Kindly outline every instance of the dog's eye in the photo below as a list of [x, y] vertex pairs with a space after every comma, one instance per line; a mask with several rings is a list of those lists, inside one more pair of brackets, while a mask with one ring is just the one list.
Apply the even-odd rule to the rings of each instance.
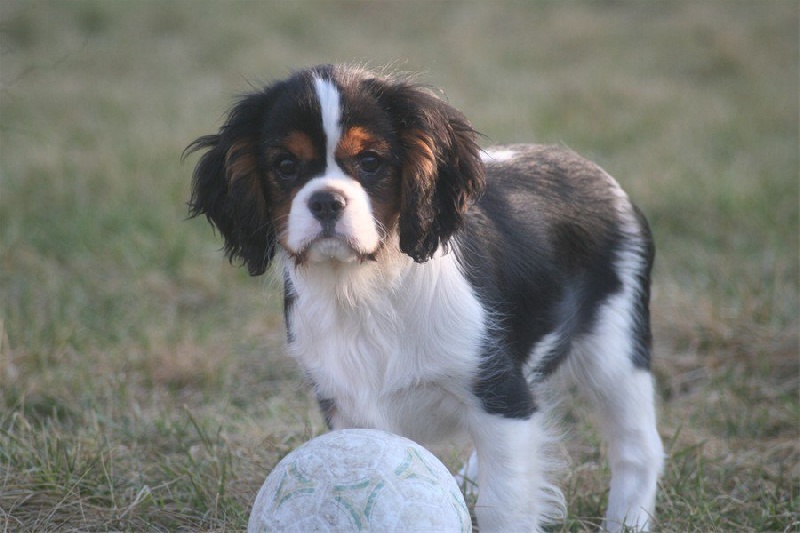
[[358, 162], [360, 170], [364, 173], [370, 175], [374, 174], [382, 167], [382, 162], [379, 156], [374, 151], [365, 151], [358, 155]]
[[296, 178], [297, 172], [297, 162], [293, 157], [284, 155], [276, 159], [273, 165], [274, 168], [280, 177], [287, 180]]

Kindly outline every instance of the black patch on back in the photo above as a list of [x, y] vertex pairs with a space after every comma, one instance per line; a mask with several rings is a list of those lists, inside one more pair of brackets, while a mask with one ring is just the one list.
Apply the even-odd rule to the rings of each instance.
[[[495, 313], [496, 323], [490, 327], [481, 372], [473, 389], [487, 411], [513, 418], [525, 418], [537, 409], [527, 384], [529, 379], [545, 378], [557, 370], [570, 350], [574, 337], [592, 331], [598, 309], [609, 297], [623, 289], [614, 262], [630, 237], [622, 234], [616, 211], [617, 198], [605, 174], [592, 163], [562, 148], [538, 146], [522, 148], [512, 161], [487, 165], [487, 190], [480, 202], [468, 213], [466, 226], [456, 248], [464, 272], [484, 306]], [[644, 289], [638, 302], [636, 334], [641, 345], [649, 345], [649, 322], [647, 313], [649, 269], [640, 281]], [[549, 333], [556, 333], [556, 342], [528, 376], [523, 369], [534, 347]], [[642, 367], [648, 350], [639, 348], [634, 361]]]

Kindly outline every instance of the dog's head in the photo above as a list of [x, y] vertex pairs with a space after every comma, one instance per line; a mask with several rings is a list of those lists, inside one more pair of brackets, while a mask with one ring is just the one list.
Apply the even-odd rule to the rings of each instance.
[[423, 87], [404, 79], [380, 75], [359, 68], [327, 65], [305, 70], [240, 99], [217, 134], [200, 137], [186, 151], [206, 150], [194, 171], [190, 214], [196, 216], [204, 213], [223, 235], [227, 257], [241, 260], [253, 276], [265, 272], [279, 245], [298, 263], [373, 261], [390, 242], [399, 242], [400, 250], [418, 262], [426, 261], [459, 229], [468, 206], [484, 188], [484, 172], [474, 131], [462, 114]]

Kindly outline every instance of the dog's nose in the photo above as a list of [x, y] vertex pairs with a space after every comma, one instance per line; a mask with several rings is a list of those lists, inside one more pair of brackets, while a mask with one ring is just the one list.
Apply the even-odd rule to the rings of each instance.
[[314, 218], [323, 223], [335, 222], [341, 217], [346, 205], [346, 201], [343, 195], [335, 191], [327, 190], [322, 191], [317, 191], [312, 194], [308, 202], [309, 208]]

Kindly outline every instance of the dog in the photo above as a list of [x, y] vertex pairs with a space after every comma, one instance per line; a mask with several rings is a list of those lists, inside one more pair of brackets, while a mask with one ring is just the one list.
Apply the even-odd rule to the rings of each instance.
[[205, 215], [223, 236], [225, 256], [246, 266], [252, 276], [262, 275], [271, 265], [283, 282], [288, 351], [304, 369], [330, 428], [380, 428], [426, 444], [459, 435], [470, 439], [475, 450], [460, 475], [477, 483], [476, 517], [481, 532], [537, 531], [563, 513], [563, 496], [553, 481], [554, 462], [547, 450], [555, 439], [550, 421], [555, 400], [572, 390], [584, 394], [596, 414], [598, 429], [607, 443], [611, 475], [605, 530], [646, 529], [652, 524], [658, 479], [663, 467], [663, 449], [656, 425], [649, 305], [654, 247], [647, 221], [612, 177], [593, 163], [560, 146], [510, 145], [480, 150], [477, 133], [465, 117], [436, 92], [406, 77], [345, 65], [324, 65], [302, 70], [238, 99], [218, 132], [196, 139], [185, 152], [203, 151], [193, 173], [190, 216]]

